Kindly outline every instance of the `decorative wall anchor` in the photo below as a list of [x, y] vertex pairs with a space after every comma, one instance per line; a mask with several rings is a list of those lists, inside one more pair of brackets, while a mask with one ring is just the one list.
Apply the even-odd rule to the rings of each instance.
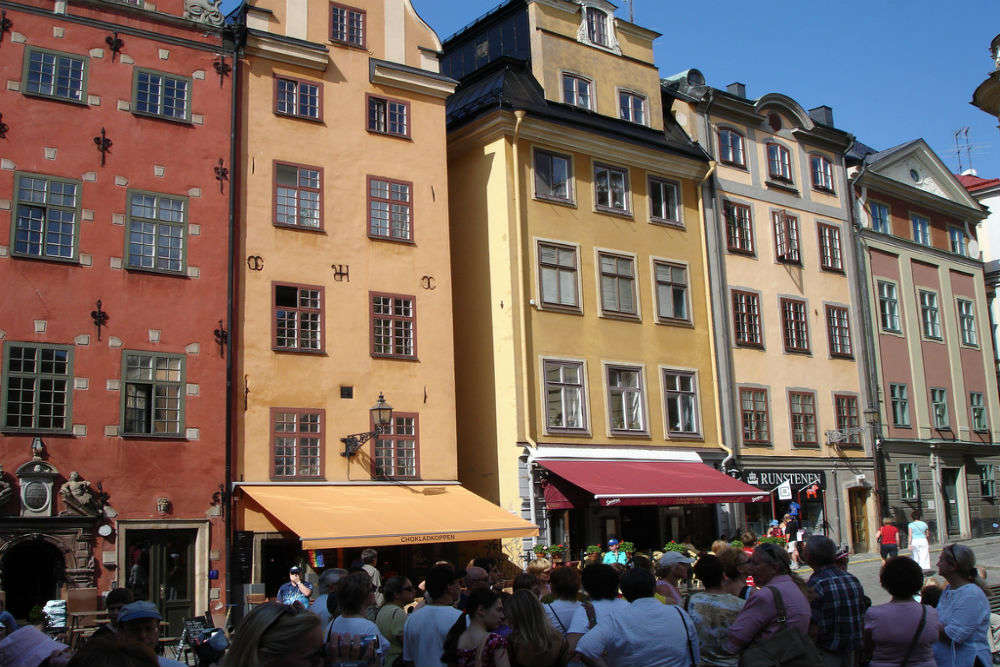
[[223, 25], [223, 17], [220, 6], [222, 0], [185, 0], [184, 5], [184, 18], [191, 20], [198, 23], [202, 23], [218, 27]]
[[215, 174], [215, 178], [220, 182], [220, 193], [224, 193], [224, 182], [229, 178], [229, 170], [224, 165], [224, 160], [220, 157], [217, 164], [213, 169]]
[[349, 265], [333, 264], [331, 266], [334, 272], [334, 280], [338, 282], [344, 282], [342, 281], [350, 282], [349, 271]]
[[167, 514], [170, 512], [172, 503], [169, 498], [165, 497], [157, 497], [156, 502], [156, 507], [158, 512], [162, 514]]
[[110, 316], [102, 309], [102, 302], [99, 298], [96, 303], [96, 310], [91, 311], [91, 317], [97, 329], [98, 337], [99, 342], [101, 339], [101, 331], [102, 327], [106, 326]]
[[106, 132], [104, 126], [101, 129], [100, 135], [93, 138], [94, 143], [101, 154], [101, 167], [105, 166], [107, 152], [110, 152], [111, 147], [113, 144], [112, 140], [106, 137]]
[[248, 410], [248, 396], [251, 391], [249, 384], [249, 376], [245, 374], [244, 379], [244, 411]]
[[435, 290], [437, 285], [436, 280], [433, 276], [428, 275], [424, 275], [421, 279], [422, 286], [426, 290]]
[[227, 63], [225, 57], [220, 54], [217, 60], [213, 62], [213, 66], [220, 78], [220, 88], [223, 84], [225, 79], [232, 70], [232, 66]]
[[264, 260], [262, 256], [256, 255], [252, 255], [247, 257], [247, 263], [249, 270], [254, 271], [262, 271], [264, 267]]
[[5, 9], [0, 12], [0, 44], [2, 44], [3, 34], [7, 32], [11, 31], [12, 25], [11, 19], [7, 18]]
[[116, 31], [111, 35], [106, 37], [105, 41], [112, 53], [112, 61], [113, 63], [117, 55], [123, 47], [124, 41], [118, 37], [118, 32]]
[[218, 320], [219, 326], [213, 333], [217, 344], [219, 345], [220, 351], [220, 356], [224, 356], [225, 352], [225, 348], [228, 341], [229, 335], [228, 331], [224, 328], [222, 319]]
[[3, 115], [4, 114], [0, 113], [0, 138], [6, 138], [6, 134], [9, 129], [9, 127], [6, 123], [2, 122]]

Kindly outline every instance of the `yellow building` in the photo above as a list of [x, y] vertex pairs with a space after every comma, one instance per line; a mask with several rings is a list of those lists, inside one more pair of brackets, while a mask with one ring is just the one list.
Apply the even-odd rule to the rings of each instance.
[[856, 298], [857, 262], [850, 222], [850, 199], [843, 155], [854, 138], [834, 127], [832, 110], [822, 105], [807, 112], [793, 99], [775, 92], [751, 99], [744, 84], [734, 83], [725, 90], [708, 87], [701, 72], [692, 69], [664, 81], [665, 98], [688, 134], [709, 150], [717, 164], [706, 200], [706, 225], [713, 254], [709, 273], [714, 284], [720, 365], [726, 439], [737, 448], [742, 479], [772, 493], [772, 503], [752, 507], [746, 521], [760, 535], [771, 520], [799, 507], [803, 525], [863, 552], [874, 545], [878, 504], [871, 491], [876, 486], [865, 414], [873, 407], [861, 367], [867, 352]]
[[[511, 0], [446, 41], [441, 71], [462, 82], [448, 104], [448, 148], [452, 262], [454, 277], [460, 480], [473, 491], [540, 524], [540, 541], [567, 544], [574, 559], [589, 545], [616, 538], [634, 542], [639, 549], [658, 548], [671, 539], [711, 540], [718, 529], [715, 501], [748, 500], [751, 489], [701, 462], [718, 463], [725, 457], [721, 442], [699, 186], [711, 167], [705, 153], [690, 141], [672, 117], [664, 124], [659, 75], [653, 60], [654, 32], [614, 17], [614, 6], [602, 0]], [[531, 540], [504, 544], [512, 560], [527, 555]]]
[[[350, 564], [362, 547], [391, 546], [379, 555], [383, 571], [406, 572], [455, 553], [446, 543], [533, 533], [535, 528], [459, 487], [457, 480], [454, 364], [444, 101], [456, 84], [438, 71], [439, 40], [406, 0], [351, 0], [351, 6], [319, 0], [256, 0], [241, 7], [247, 34], [237, 72], [240, 93], [239, 154], [245, 159], [235, 179], [239, 195], [237, 335], [239, 355], [234, 381], [236, 423], [233, 477], [236, 486], [235, 543], [244, 570], [242, 583], [265, 584], [251, 591], [272, 596], [293, 563], [315, 567]], [[391, 419], [375, 433], [385, 406], [392, 407]]]

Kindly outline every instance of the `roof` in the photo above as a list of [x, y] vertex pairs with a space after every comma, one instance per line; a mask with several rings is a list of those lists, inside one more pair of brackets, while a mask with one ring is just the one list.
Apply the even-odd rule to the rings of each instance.
[[542, 88], [532, 74], [526, 61], [503, 57], [464, 78], [447, 103], [447, 120], [449, 132], [474, 120], [481, 115], [500, 110], [523, 110], [531, 114], [551, 121], [602, 134], [619, 140], [678, 153], [699, 160], [708, 161], [708, 156], [700, 146], [691, 140], [677, 122], [668, 114], [664, 119], [665, 127], [662, 131], [546, 99]]
[[984, 179], [974, 175], [968, 174], [960, 174], [955, 176], [961, 184], [970, 192], [974, 192], [1000, 185], [1000, 178]]
[[898, 152], [905, 150], [924, 140], [921, 139], [915, 139], [881, 151], [878, 151], [860, 142], [856, 141], [852, 147], [848, 150], [847, 155], [848, 159], [852, 158], [858, 161], [863, 161], [870, 164], [880, 161]]

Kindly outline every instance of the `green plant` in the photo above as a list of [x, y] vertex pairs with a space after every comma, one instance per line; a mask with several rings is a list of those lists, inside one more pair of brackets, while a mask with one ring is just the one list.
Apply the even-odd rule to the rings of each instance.
[[778, 545], [783, 546], [787, 545], [787, 538], [783, 536], [766, 536], [762, 537], [758, 540], [758, 544], [774, 544]]
[[590, 545], [586, 547], [586, 554], [601, 554], [602, 551], [600, 545]]
[[685, 545], [673, 541], [669, 541], [663, 548], [664, 552], [674, 551], [675, 552], [686, 553], [687, 549]]
[[634, 543], [627, 541], [620, 543], [620, 550], [626, 553], [635, 553], [635, 547]]
[[550, 555], [556, 556], [560, 556], [566, 552], [566, 547], [563, 543], [550, 546], [547, 552]]
[[544, 545], [539, 544], [534, 546], [532, 550], [536, 556], [540, 557], [546, 555], [548, 551], [548, 547]]
[[736, 548], [741, 549], [745, 548], [745, 547], [744, 543], [740, 540], [736, 539], [738, 540], [733, 540], [730, 544], [730, 546]]

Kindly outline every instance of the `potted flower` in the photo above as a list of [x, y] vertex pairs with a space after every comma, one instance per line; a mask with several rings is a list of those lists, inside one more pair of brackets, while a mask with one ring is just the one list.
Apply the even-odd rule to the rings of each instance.
[[758, 544], [775, 544], [784, 547], [787, 545], [787, 538], [783, 536], [766, 536], [762, 537], [758, 540]]
[[560, 563], [563, 559], [567, 547], [563, 544], [556, 544], [549, 547], [547, 552], [553, 563]]
[[599, 562], [601, 558], [602, 553], [600, 545], [590, 545], [586, 548], [585, 555], [585, 560], [588, 562]]
[[628, 559], [631, 560], [633, 555], [635, 551], [635, 544], [629, 541], [625, 541], [620, 544], [620, 550], [625, 553]]
[[733, 540], [730, 544], [731, 547], [743, 550], [745, 546], [742, 541], [737, 539], [738, 540]]
[[536, 559], [541, 558], [545, 558], [548, 552], [548, 546], [540, 544], [536, 544], [532, 549]]
[[682, 553], [686, 553], [687, 549], [685, 545], [678, 543], [674, 541], [669, 541], [663, 548], [663, 552], [673, 551]]

